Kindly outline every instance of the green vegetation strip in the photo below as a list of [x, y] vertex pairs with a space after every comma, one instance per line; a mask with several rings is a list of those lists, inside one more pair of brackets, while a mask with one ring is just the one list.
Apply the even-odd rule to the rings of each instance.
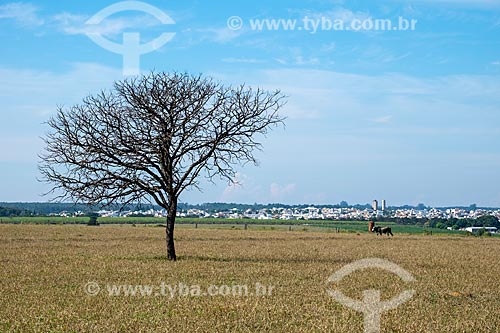
[[[294, 226], [296, 231], [299, 226], [302, 229], [316, 229], [320, 228], [328, 231], [339, 232], [368, 232], [368, 221], [343, 221], [321, 220], [281, 220], [275, 219], [269, 220], [247, 219], [194, 218], [177, 218], [176, 223], [180, 225], [201, 225], [226, 226], [234, 228], [244, 228], [245, 225], [254, 227], [279, 226]], [[6, 217], [0, 218], [0, 224], [88, 224], [89, 217], [65, 217], [55, 216], [53, 217]], [[391, 226], [394, 233], [419, 234], [423, 233], [450, 234], [463, 234], [463, 232], [436, 228], [426, 228], [421, 226], [407, 225], [399, 225], [392, 222], [377, 222], [376, 225], [383, 226]], [[100, 217], [97, 221], [101, 224], [113, 224], [160, 225], [165, 223], [165, 218], [145, 217]]]

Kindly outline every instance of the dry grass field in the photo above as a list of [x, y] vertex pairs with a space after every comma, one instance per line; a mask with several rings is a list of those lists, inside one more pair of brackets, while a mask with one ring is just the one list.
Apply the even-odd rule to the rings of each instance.
[[[450, 236], [395, 235], [393, 239], [368, 234], [275, 230], [241, 230], [183, 227], [177, 228], [176, 243], [179, 261], [169, 263], [165, 258], [164, 229], [152, 227], [108, 226], [95, 227], [54, 225], [0, 225], [0, 332], [267, 332], [363, 332], [363, 314], [342, 305], [327, 294], [327, 288], [336, 289], [353, 298], [362, 299], [362, 291], [366, 289], [380, 289], [383, 299], [389, 299], [408, 289], [416, 290], [413, 298], [395, 309], [382, 313], [380, 332], [500, 332], [500, 239]], [[380, 269], [367, 269], [355, 272], [336, 283], [328, 283], [327, 279], [345, 265], [360, 259], [373, 257], [387, 259], [407, 270], [415, 277], [416, 282], [405, 282], [396, 276]], [[111, 296], [107, 288], [112, 285], [156, 285], [153, 295]], [[222, 294], [222, 286], [248, 286], [249, 295], [203, 295], [213, 284]], [[181, 286], [183, 290], [172, 297], [170, 293], [159, 292], [161, 285]], [[255, 296], [254, 285], [273, 286], [271, 294]], [[96, 285], [101, 289], [97, 296], [91, 296], [86, 291], [96, 292]]]

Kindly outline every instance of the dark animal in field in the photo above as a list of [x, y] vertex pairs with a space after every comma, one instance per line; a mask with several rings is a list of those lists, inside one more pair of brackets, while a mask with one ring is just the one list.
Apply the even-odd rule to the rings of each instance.
[[392, 229], [389, 227], [381, 227], [377, 226], [372, 229], [372, 232], [376, 232], [378, 236], [379, 235], [386, 234], [388, 237], [389, 235], [393, 236]]

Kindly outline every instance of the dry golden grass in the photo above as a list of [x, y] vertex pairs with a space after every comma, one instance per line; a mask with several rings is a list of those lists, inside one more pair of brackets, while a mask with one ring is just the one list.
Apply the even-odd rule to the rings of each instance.
[[[189, 227], [178, 228], [175, 238], [179, 259], [176, 263], [166, 261], [164, 254], [164, 232], [163, 228], [112, 226], [91, 227], [81, 226], [0, 226], [0, 331], [37, 332], [89, 331], [94, 332], [264, 332], [363, 332], [363, 315], [338, 303], [327, 294], [326, 288], [335, 288], [354, 298], [361, 299], [362, 291], [369, 288], [382, 290], [382, 299], [389, 299], [410, 288], [417, 292], [412, 299], [396, 309], [382, 314], [382, 332], [498, 332], [500, 327], [500, 240], [492, 238], [440, 237], [397, 235], [391, 239], [368, 234], [346, 234], [279, 230], [275, 231], [196, 229]], [[159, 285], [163, 282], [172, 285], [198, 285], [205, 289], [211, 285], [274, 285], [271, 296], [134, 297], [109, 296], [105, 290], [94, 297], [85, 294], [84, 284], [95, 280], [103, 289], [106, 284]], [[327, 284], [328, 277], [348, 263], [370, 257], [384, 258], [399, 265], [411, 273], [418, 281], [407, 284], [397, 277], [379, 269], [358, 271], [336, 284]]]

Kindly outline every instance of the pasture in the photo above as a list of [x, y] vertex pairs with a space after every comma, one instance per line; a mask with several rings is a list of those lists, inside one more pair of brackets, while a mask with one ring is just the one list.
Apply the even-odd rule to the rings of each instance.
[[[243, 228], [245, 224], [253, 228], [288, 229], [290, 225], [295, 230], [305, 229], [310, 230], [314, 230], [329, 229], [334, 231], [338, 230], [342, 232], [367, 232], [368, 226], [368, 221], [349, 221], [327, 220], [289, 220], [273, 219], [269, 220], [245, 219], [195, 218], [176, 218], [176, 225], [193, 225], [222, 227]], [[32, 217], [0, 217], [0, 224], [87, 224], [89, 217], [84, 217], [36, 216]], [[391, 226], [392, 230], [398, 233], [419, 234], [429, 233], [452, 234], [463, 234], [465, 232], [434, 228], [428, 228], [416, 225], [402, 225], [391, 222], [376, 222], [376, 226]], [[158, 225], [165, 223], [165, 218], [147, 217], [99, 217], [97, 221], [101, 224]]]
[[[391, 299], [406, 289], [416, 290], [412, 299], [395, 309], [382, 313], [380, 332], [497, 332], [500, 325], [500, 240], [494, 236], [482, 238], [446, 235], [397, 234], [391, 238], [356, 232], [336, 233], [330, 228], [300, 228], [295, 225], [291, 232], [284, 226], [266, 227], [251, 226], [247, 231], [238, 226], [205, 226], [179, 225], [176, 231], [176, 247], [179, 257], [178, 262], [168, 262], [165, 257], [164, 229], [152, 226], [106, 225], [91, 227], [80, 225], [0, 225], [0, 332], [152, 332], [363, 332], [363, 314], [342, 305], [328, 295], [327, 289], [337, 289], [352, 298], [362, 299], [362, 290], [380, 289], [383, 300]], [[327, 282], [328, 278], [343, 266], [360, 259], [373, 257], [386, 259], [402, 267], [414, 276], [416, 282], [405, 282], [396, 276], [380, 269], [368, 269], [356, 272], [335, 283]], [[155, 287], [153, 294], [119, 295], [110, 293], [109, 285], [151, 286]], [[248, 286], [250, 294], [206, 294], [210, 286], [244, 286]], [[256, 295], [253, 289], [256, 285], [273, 288], [266, 294]], [[179, 288], [176, 294], [159, 292], [166, 285]], [[194, 285], [202, 290], [202, 294], [194, 293]], [[89, 291], [89, 281], [95, 289]], [[94, 295], [96, 285], [100, 292]]]

